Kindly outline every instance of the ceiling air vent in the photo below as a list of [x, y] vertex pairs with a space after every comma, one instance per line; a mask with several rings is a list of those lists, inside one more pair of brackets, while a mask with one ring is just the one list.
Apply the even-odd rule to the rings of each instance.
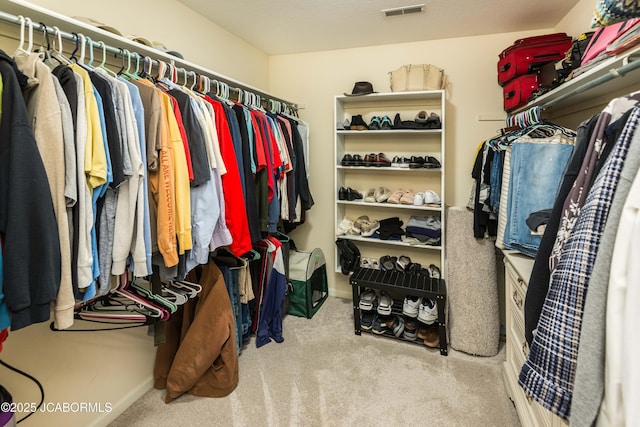
[[419, 13], [424, 11], [424, 4], [420, 4], [418, 5], [406, 6], [402, 7], [387, 9], [383, 9], [381, 12], [385, 14], [386, 17], [404, 15], [415, 13]]

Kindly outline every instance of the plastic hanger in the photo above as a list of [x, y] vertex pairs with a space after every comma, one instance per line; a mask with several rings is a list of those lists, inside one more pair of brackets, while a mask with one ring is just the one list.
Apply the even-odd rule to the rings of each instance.
[[108, 74], [114, 77], [117, 77], [115, 72], [114, 72], [105, 65], [106, 61], [106, 46], [104, 42], [100, 40], [97, 44], [102, 47], [102, 60], [100, 64], [99, 63], [98, 68], [105, 70]]
[[54, 34], [54, 40], [53, 53], [52, 57], [57, 60], [62, 64], [70, 65], [71, 61], [63, 55], [63, 51], [62, 36], [60, 31], [57, 26], [53, 26]]

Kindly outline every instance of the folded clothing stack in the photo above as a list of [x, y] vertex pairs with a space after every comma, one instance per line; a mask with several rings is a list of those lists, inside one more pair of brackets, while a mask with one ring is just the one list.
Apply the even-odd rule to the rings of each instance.
[[403, 221], [398, 218], [400, 217], [391, 217], [379, 221], [380, 226], [376, 233], [377, 237], [378, 237], [382, 240], [400, 240], [403, 235], [405, 235], [405, 231], [402, 229]]
[[441, 235], [441, 221], [439, 217], [430, 215], [422, 216], [412, 215], [409, 220], [406, 227], [406, 232], [407, 236], [415, 238], [424, 243], [432, 245], [437, 245], [440, 243]]

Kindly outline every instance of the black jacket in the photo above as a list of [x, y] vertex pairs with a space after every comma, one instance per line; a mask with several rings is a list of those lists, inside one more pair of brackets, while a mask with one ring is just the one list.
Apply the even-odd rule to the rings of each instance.
[[0, 120], [0, 232], [3, 242], [3, 286], [5, 297], [11, 316], [11, 330], [16, 330], [34, 323], [48, 320], [50, 315], [50, 303], [55, 300], [60, 283], [60, 253], [58, 229], [46, 174], [30, 123], [18, 76], [26, 83], [26, 77], [17, 69], [13, 60], [0, 49], [0, 73], [3, 82], [2, 97], [2, 112]]

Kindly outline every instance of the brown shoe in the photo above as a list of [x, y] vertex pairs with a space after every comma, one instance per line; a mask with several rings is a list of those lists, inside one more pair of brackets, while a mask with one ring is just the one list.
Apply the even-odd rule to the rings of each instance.
[[368, 167], [371, 166], [375, 166], [377, 156], [373, 153], [365, 155], [363, 163], [365, 167], [366, 166]]
[[381, 167], [390, 167], [392, 162], [391, 161], [384, 153], [380, 153], [375, 157], [375, 161], [374, 166]]
[[439, 345], [439, 330], [438, 326], [432, 325], [427, 329], [425, 338], [424, 339], [424, 344], [429, 347], [434, 348], [438, 347]]

